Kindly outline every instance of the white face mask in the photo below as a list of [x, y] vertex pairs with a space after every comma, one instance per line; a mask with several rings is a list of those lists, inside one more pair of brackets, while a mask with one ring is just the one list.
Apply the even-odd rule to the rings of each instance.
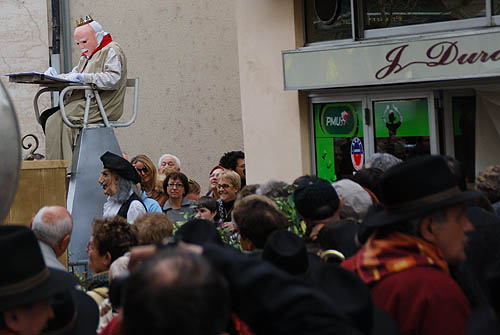
[[99, 45], [97, 40], [95, 32], [90, 25], [91, 24], [87, 24], [76, 28], [74, 34], [74, 38], [77, 45], [80, 49], [82, 53], [82, 55], [89, 58]]

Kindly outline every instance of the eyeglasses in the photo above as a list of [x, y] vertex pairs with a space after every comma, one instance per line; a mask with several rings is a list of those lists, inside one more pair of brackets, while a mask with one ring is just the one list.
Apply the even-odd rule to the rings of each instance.
[[179, 188], [184, 187], [184, 185], [180, 183], [174, 184], [175, 183], [169, 184], [171, 183], [167, 184], [168, 187], [175, 188], [173, 187]]
[[232, 184], [218, 184], [217, 187], [217, 189], [225, 189], [232, 188], [235, 186]]
[[136, 169], [139, 173], [143, 172], [141, 173], [148, 173], [149, 171], [147, 167], [142, 167], [144, 168], [136, 168]]

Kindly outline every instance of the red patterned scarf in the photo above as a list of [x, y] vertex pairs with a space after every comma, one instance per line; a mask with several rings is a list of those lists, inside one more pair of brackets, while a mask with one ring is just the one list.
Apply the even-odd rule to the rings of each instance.
[[382, 237], [376, 234], [368, 239], [368, 240], [361, 250], [355, 255], [353, 261], [346, 267], [350, 267], [352, 271], [356, 272], [366, 284], [377, 282], [389, 274], [398, 272], [418, 266], [434, 266], [439, 268], [448, 273], [448, 266], [440, 249], [418, 237], [408, 235], [398, 232], [392, 232]]

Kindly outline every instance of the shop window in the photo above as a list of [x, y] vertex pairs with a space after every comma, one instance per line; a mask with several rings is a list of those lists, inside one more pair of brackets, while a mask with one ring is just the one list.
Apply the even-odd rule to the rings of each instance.
[[492, 0], [492, 11], [493, 15], [500, 15], [500, 0]]
[[394, 27], [456, 20], [482, 17], [486, 16], [485, 0], [447, 0], [443, 1], [427, 0], [416, 0], [412, 1], [394, 0], [383, 1], [375, 0], [365, 0], [363, 8], [364, 10], [364, 21], [365, 29], [370, 29]]
[[475, 121], [476, 117], [475, 108], [476, 110], [475, 96], [457, 96], [452, 98], [453, 127], [454, 143], [455, 158], [463, 164], [467, 180], [470, 183], [474, 182], [475, 174]]
[[351, 18], [351, 5], [350, 0], [305, 0], [304, 3], [306, 30], [306, 39], [307, 43], [331, 40], [347, 39], [352, 37]]
[[[355, 165], [361, 166], [363, 155], [362, 149], [363, 143], [363, 123], [362, 106], [361, 102], [350, 102], [346, 103], [319, 103], [313, 105], [314, 117], [316, 174], [320, 177], [330, 181], [330, 182], [353, 175], [355, 169]], [[353, 155], [353, 147], [355, 151]]]
[[374, 119], [375, 141], [375, 151], [389, 153], [403, 160], [414, 157], [430, 153], [429, 119], [428, 116], [428, 103], [426, 98], [421, 98], [417, 99], [373, 101], [372, 106]]
[[[356, 15], [357, 25], [360, 34], [366, 38], [387, 36], [385, 31], [383, 35], [377, 34], [378, 29], [400, 27], [481, 18], [491, 15], [500, 15], [500, 0], [444, 0], [440, 1], [430, 0], [415, 0], [411, 1], [405, 0], [355, 0], [355, 13], [360, 12]], [[306, 43], [352, 39], [352, 15], [351, 0], [303, 0], [305, 24]], [[486, 21], [473, 21], [476, 23], [460, 24], [449, 26], [437, 26], [426, 30], [421, 28], [414, 32], [453, 30], [462, 27], [469, 27], [484, 26]], [[491, 1], [491, 14], [488, 10], [486, 5], [487, 1]], [[412, 31], [398, 32], [406, 35]]]

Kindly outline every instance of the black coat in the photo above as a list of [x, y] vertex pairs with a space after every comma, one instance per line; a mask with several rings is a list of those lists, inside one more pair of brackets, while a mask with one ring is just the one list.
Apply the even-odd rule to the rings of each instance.
[[349, 335], [362, 334], [359, 330], [352, 326], [342, 314], [340, 302], [333, 302], [325, 295], [309, 286], [306, 282], [294, 278], [276, 269], [272, 265], [260, 261], [256, 258], [246, 257], [229, 248], [224, 248], [210, 245], [204, 247], [204, 255], [212, 264], [226, 279], [229, 285], [233, 306], [233, 311], [257, 334], [272, 334], [317, 335], [336, 334]]

